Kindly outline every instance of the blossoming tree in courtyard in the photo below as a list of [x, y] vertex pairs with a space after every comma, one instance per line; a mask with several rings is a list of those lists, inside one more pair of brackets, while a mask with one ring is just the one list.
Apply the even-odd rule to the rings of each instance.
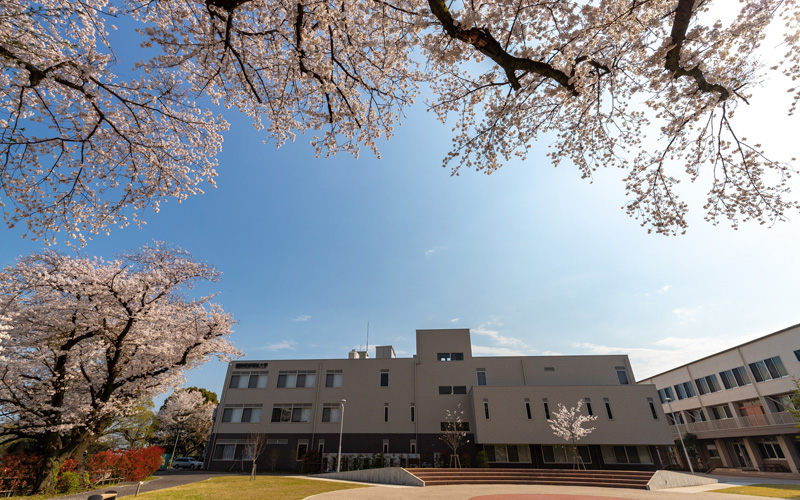
[[569, 443], [569, 450], [573, 463], [576, 468], [583, 465], [582, 461], [578, 453], [578, 442], [583, 438], [589, 435], [595, 428], [583, 428], [585, 423], [597, 420], [597, 415], [585, 415], [581, 413], [581, 408], [583, 403], [580, 399], [575, 407], [566, 408], [562, 403], [558, 403], [558, 408], [553, 414], [553, 418], [547, 420], [554, 434], [563, 439]]
[[[177, 1], [109, 0], [0, 0], [0, 200], [7, 225], [26, 224], [29, 235], [49, 237], [59, 230], [82, 235], [141, 220], [146, 209], [157, 210], [160, 201], [201, 193], [203, 181], [212, 184], [225, 121], [194, 102], [199, 96], [246, 114], [279, 145], [309, 131], [318, 154], [357, 153], [363, 146], [378, 154], [378, 140], [389, 137], [422, 88], [432, 91], [428, 106], [453, 129], [452, 147], [443, 162], [456, 173], [464, 167], [491, 173], [513, 157], [526, 158], [534, 140], [545, 137], [551, 142], [550, 160], [556, 165], [567, 159], [588, 179], [602, 166], [623, 168], [627, 200], [623, 208], [650, 230], [671, 235], [685, 230], [688, 205], [679, 197], [678, 182], [702, 180], [706, 187], [705, 218], [713, 223], [784, 220], [799, 204], [787, 195], [791, 166], [765, 152], [758, 142], [737, 134], [733, 112], [750, 101], [754, 88], [771, 73], [800, 77], [800, 12], [796, 0], [551, 0], [541, 1], [349, 0], [338, 2], [267, 0], [181, 0]], [[141, 23], [143, 45], [154, 48], [134, 70], [117, 68], [112, 21], [125, 15]], [[773, 67], [761, 66], [762, 43], [770, 25], [779, 37], [765, 48], [778, 57]], [[791, 87], [782, 111], [794, 112], [800, 91]]]
[[27, 438], [36, 439], [46, 458], [33, 487], [37, 491], [52, 489], [53, 473], [70, 454], [80, 458], [87, 447], [99, 437], [116, 416], [133, 410], [139, 402], [181, 384], [183, 371], [200, 365], [213, 357], [225, 358], [239, 353], [228, 340], [234, 320], [209, 296], [190, 300], [186, 293], [198, 282], [215, 281], [219, 275], [213, 267], [196, 261], [185, 251], [156, 243], [109, 261], [79, 257], [70, 257], [51, 251], [30, 255], [0, 273], [0, 315], [7, 316], [8, 338], [2, 340], [3, 352], [7, 360], [0, 369], [0, 445]]
[[165, 447], [169, 451], [174, 451], [173, 459], [177, 456], [198, 455], [202, 453], [211, 430], [213, 410], [217, 406], [214, 402], [206, 400], [201, 392], [185, 389], [176, 389], [167, 399], [157, 415], [159, 431], [158, 436]]

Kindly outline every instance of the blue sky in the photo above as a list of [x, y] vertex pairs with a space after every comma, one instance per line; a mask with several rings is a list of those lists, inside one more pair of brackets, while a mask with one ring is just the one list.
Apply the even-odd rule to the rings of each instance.
[[[592, 183], [580, 179], [578, 171], [567, 163], [556, 169], [546, 160], [546, 140], [536, 145], [527, 162], [513, 161], [491, 176], [466, 170], [455, 178], [440, 164], [451, 142], [448, 133], [420, 103], [382, 150], [382, 161], [364, 151], [359, 159], [344, 155], [317, 160], [304, 135], [279, 150], [251, 127], [248, 119], [229, 110], [225, 115], [232, 124], [219, 159], [217, 187], [183, 203], [169, 202], [140, 229], [131, 226], [93, 239], [82, 252], [106, 257], [159, 239], [180, 246], [222, 271], [218, 300], [238, 320], [232, 340], [250, 359], [337, 358], [365, 344], [368, 322], [370, 346], [392, 344], [401, 357], [413, 354], [415, 328], [472, 328], [475, 355], [628, 353], [640, 379], [724, 348], [800, 322], [800, 261], [795, 257], [800, 237], [800, 214], [790, 214], [792, 222], [769, 227], [746, 223], [737, 232], [724, 225], [713, 227], [701, 221], [702, 192], [687, 186], [687, 199], [696, 203], [687, 235], [672, 237], [650, 235], [620, 209], [626, 199], [620, 171], [600, 170]], [[789, 94], [767, 82], [739, 117], [785, 157], [796, 156], [796, 121], [784, 117]], [[0, 265], [11, 265], [16, 257], [44, 248], [40, 243], [22, 239], [20, 230], [0, 229]], [[225, 365], [213, 362], [188, 374], [187, 383], [221, 392]]]

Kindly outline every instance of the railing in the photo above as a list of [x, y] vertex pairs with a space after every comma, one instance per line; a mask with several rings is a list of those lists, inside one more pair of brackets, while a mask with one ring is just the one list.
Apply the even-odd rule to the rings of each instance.
[[[738, 416], [726, 419], [692, 422], [687, 422], [684, 424], [680, 424], [682, 431], [697, 434], [713, 431], [736, 429], [742, 429], [784, 425], [794, 425], [796, 422], [793, 415], [787, 411], [782, 412], [768, 413], [759, 415], [743, 416]], [[672, 425], [671, 428], [673, 434], [677, 437], [678, 433], [676, 426]]]

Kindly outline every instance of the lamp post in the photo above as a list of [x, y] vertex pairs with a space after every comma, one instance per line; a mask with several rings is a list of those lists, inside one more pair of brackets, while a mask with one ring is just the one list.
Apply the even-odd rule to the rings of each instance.
[[691, 474], [694, 474], [693, 468], [689, 456], [688, 452], [683, 439], [679, 420], [675, 418], [675, 414], [671, 406], [671, 398], [667, 397], [666, 400], [667, 403], [674, 422], [678, 431], [679, 437]]
[[340, 426], [339, 445], [337, 459], [337, 473], [340, 472], [341, 459], [342, 449], [342, 435], [343, 429], [344, 413], [346, 400], [342, 399], [340, 404], [341, 404]]

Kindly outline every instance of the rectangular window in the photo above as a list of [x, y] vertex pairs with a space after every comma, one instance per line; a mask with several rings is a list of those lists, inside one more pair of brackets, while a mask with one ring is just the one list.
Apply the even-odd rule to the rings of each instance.
[[555, 367], [544, 367], [544, 371], [547, 372], [553, 372], [555, 371]]
[[467, 390], [466, 386], [439, 386], [439, 395], [460, 394], [467, 394]]
[[527, 445], [488, 444], [484, 446], [484, 451], [486, 451], [489, 461], [493, 463], [531, 463], [530, 447]]
[[708, 444], [707, 446], [708, 456], [711, 458], [720, 458], [720, 455], [718, 450], [715, 444]]
[[386, 371], [380, 373], [380, 386], [383, 387], [388, 387], [389, 385], [389, 373], [390, 372]]
[[548, 402], [547, 399], [543, 399], [543, 404], [545, 416], [545, 417], [548, 421], [550, 419], [550, 415]]
[[313, 388], [315, 385], [316, 375], [316, 371], [280, 371], [278, 375], [277, 388]]
[[451, 361], [450, 353], [438, 353], [437, 356], [437, 360], [440, 361]]
[[648, 446], [602, 446], [601, 449], [603, 457], [603, 461], [608, 464], [652, 464], [653, 462]]
[[666, 387], [666, 388], [658, 390], [659, 397], [662, 404], [666, 404], [668, 398], [671, 402], [675, 400], [675, 397], [671, 387]]
[[382, 453], [384, 454], [388, 454], [389, 452], [389, 441], [388, 439], [384, 439], [383, 441], [382, 448]]
[[525, 400], [525, 404], [527, 419], [530, 420], [532, 419], [532, 415], [530, 402], [529, 400]]
[[764, 459], [785, 459], [785, 456], [780, 445], [777, 441], [761, 441], [757, 443], [759, 451]]
[[327, 403], [323, 405], [322, 422], [340, 422], [341, 416], [341, 405], [338, 403]]
[[767, 399], [772, 405], [772, 412], [782, 412], [796, 409], [793, 401], [792, 400], [793, 395], [789, 394], [790, 395], [779, 395], [767, 397]]
[[590, 398], [585, 398], [584, 400], [587, 411], [589, 416], [591, 416], [593, 415], [593, 411]]
[[484, 371], [477, 371], [477, 385], [482, 386], [488, 385], [486, 383], [486, 372]]
[[693, 409], [691, 410], [687, 410], [686, 413], [688, 416], [690, 422], [705, 422], [706, 418], [704, 413], [702, 409]]
[[229, 387], [230, 388], [237, 388], [239, 387], [240, 377], [239, 375], [232, 375], [230, 380]]
[[658, 418], [657, 412], [652, 398], [647, 398], [647, 399], [651, 413], [654, 419], [657, 420]]
[[469, 422], [461, 421], [463, 422], [448, 422], [440, 422], [440, 427], [442, 432], [453, 431], [454, 428], [461, 431], [468, 432], [470, 429]]
[[749, 364], [750, 369], [757, 383], [789, 376], [779, 356], [776, 357], [770, 358], [754, 363]]
[[610, 420], [613, 419], [612, 410], [611, 412], [610, 402], [608, 398], [604, 398], [604, 402], [607, 413], [607, 415]]
[[719, 383], [716, 376], [712, 374], [708, 376], [695, 379], [695, 384], [697, 387], [697, 392], [702, 395], [709, 393], [717, 392], [721, 390]]
[[489, 405], [488, 401], [483, 401], [485, 419], [489, 419]]
[[743, 386], [750, 385], [751, 383], [750, 379], [745, 370], [744, 365], [733, 369], [724, 371], [719, 373], [721, 379], [726, 389], [730, 389]]
[[411, 418], [411, 422], [415, 422], [415, 406], [412, 404], [410, 408]]
[[385, 404], [384, 409], [384, 422], [388, 422], [389, 420], [389, 409], [388, 404]]
[[325, 386], [331, 388], [337, 388], [342, 386], [342, 370], [335, 370], [331, 371], [329, 370], [326, 374], [326, 382]]
[[719, 420], [733, 418], [732, 412], [727, 404], [716, 406], [710, 408], [712, 414], [715, 420]]
[[223, 408], [222, 418], [222, 422], [231, 423], [255, 423], [260, 422], [261, 412], [262, 410], [261, 405], [253, 405], [245, 406], [241, 406], [227, 407]]
[[467, 394], [466, 386], [453, 386], [453, 394]]
[[796, 350], [795, 349], [794, 353], [796, 357], [797, 360], [800, 361], [800, 349]]
[[410, 453], [412, 454], [416, 454], [417, 452], [417, 443], [415, 439], [411, 439], [413, 440], [410, 440]]
[[257, 388], [266, 388], [267, 384], [267, 372], [243, 372], [239, 371], [233, 373], [231, 376], [228, 387], [232, 389]]
[[311, 404], [288, 404], [274, 404], [271, 418], [271, 422], [275, 423], [302, 422], [310, 422], [312, 413]]
[[447, 395], [452, 394], [452, 386], [439, 386], [439, 394], [442, 395]]
[[[568, 446], [558, 445], [553, 446], [549, 445], [542, 445], [542, 453], [544, 463], [560, 463], [565, 464], [574, 462], [574, 458], [572, 455], [572, 451]], [[591, 457], [588, 446], [577, 446], [577, 452], [584, 464], [591, 463]]]
[[626, 368], [624, 367], [615, 367], [619, 382], [621, 385], [625, 385], [629, 384], [629, 380], [627, 374]]
[[464, 357], [463, 353], [459, 352], [455, 352], [451, 353], [437, 353], [437, 357], [438, 361], [463, 361]]

